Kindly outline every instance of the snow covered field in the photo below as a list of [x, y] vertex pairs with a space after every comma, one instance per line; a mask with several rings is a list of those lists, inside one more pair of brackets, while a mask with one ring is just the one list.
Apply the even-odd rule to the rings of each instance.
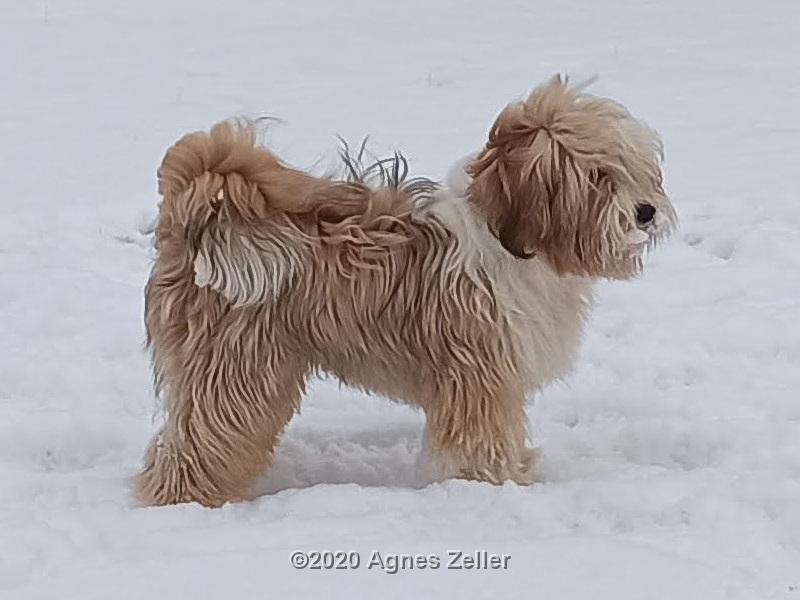
[[[800, 2], [605, 0], [560, 3], [528, 0], [483, 1], [161, 0], [5, 0], [0, 9], [0, 433], [0, 599], [532, 597], [546, 599], [800, 599], [800, 45]], [[150, 264], [149, 240], [138, 231], [156, 204], [155, 169], [166, 147], [181, 135], [232, 115], [272, 115], [284, 121], [270, 128], [270, 145], [299, 167], [324, 167], [332, 162], [336, 133], [354, 141], [369, 133], [378, 152], [400, 147], [416, 173], [441, 178], [452, 161], [479, 146], [497, 110], [558, 70], [579, 78], [600, 75], [593, 92], [618, 98], [662, 133], [666, 150], [666, 184], [682, 220], [679, 233], [651, 258], [643, 280], [602, 286], [578, 365], [566, 383], [546, 390], [529, 410], [534, 441], [542, 450], [538, 482], [529, 488], [450, 481], [425, 487], [417, 466], [423, 418], [410, 410], [321, 381], [315, 384], [251, 502], [210, 510], [193, 505], [144, 510], [132, 504], [129, 487], [147, 441], [160, 422], [143, 345], [142, 289]], [[370, 552], [445, 555], [448, 549], [510, 553], [509, 569], [496, 571], [367, 569]], [[362, 567], [345, 571], [294, 570], [288, 556], [294, 550], [359, 550]]]

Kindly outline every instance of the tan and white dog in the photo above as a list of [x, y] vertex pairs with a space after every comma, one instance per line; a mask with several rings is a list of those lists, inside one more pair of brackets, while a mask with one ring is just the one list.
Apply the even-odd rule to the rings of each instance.
[[148, 450], [135, 487], [140, 502], [155, 505], [195, 501], [211, 507], [246, 497], [252, 481], [267, 468], [282, 431], [299, 406], [307, 377], [325, 371], [347, 384], [422, 408], [426, 416], [426, 448], [451, 476], [494, 482], [532, 482], [533, 453], [526, 445], [525, 397], [567, 372], [575, 356], [591, 301], [592, 282], [600, 278], [629, 279], [641, 272], [643, 251], [671, 230], [675, 214], [662, 188], [660, 138], [615, 101], [590, 96], [557, 77], [499, 113], [484, 148], [442, 189], [422, 179], [405, 180], [400, 159], [377, 163], [384, 185], [373, 186], [358, 172], [345, 181], [318, 178], [284, 166], [269, 151], [256, 145], [253, 127], [228, 121], [183, 138], [167, 152], [158, 174], [162, 200], [156, 231], [157, 257], [147, 286], [145, 315], [157, 391], [166, 395], [167, 422]]

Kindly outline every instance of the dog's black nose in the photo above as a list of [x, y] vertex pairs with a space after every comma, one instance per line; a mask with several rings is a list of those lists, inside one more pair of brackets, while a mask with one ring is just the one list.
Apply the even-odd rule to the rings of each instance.
[[638, 224], [642, 225], [646, 225], [650, 223], [653, 219], [656, 212], [656, 208], [650, 204], [643, 203], [637, 205], [636, 210], [636, 217]]

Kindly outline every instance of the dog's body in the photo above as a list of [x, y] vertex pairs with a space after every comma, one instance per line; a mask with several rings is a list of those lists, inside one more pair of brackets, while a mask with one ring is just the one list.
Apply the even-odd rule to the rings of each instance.
[[[183, 139], [167, 153], [159, 173], [162, 202], [157, 230], [157, 259], [146, 291], [146, 322], [158, 389], [167, 393], [168, 422], [147, 452], [145, 468], [137, 480], [137, 495], [147, 505], [195, 501], [212, 506], [245, 497], [252, 480], [267, 467], [281, 431], [298, 408], [306, 377], [317, 370], [333, 374], [344, 382], [422, 408], [427, 416], [426, 447], [451, 475], [499, 483], [506, 480], [531, 482], [533, 454], [526, 446], [525, 396], [566, 372], [573, 361], [591, 299], [591, 284], [596, 277], [628, 278], [638, 273], [642, 248], [629, 240], [637, 231], [651, 241], [666, 230], [674, 217], [661, 188], [658, 138], [613, 102], [590, 99], [554, 80], [499, 116], [486, 147], [468, 166], [469, 176], [451, 176], [449, 186], [438, 190], [420, 180], [403, 181], [396, 175], [376, 189], [361, 181], [341, 182], [315, 178], [283, 166], [266, 150], [255, 145], [252, 129], [227, 123]], [[643, 202], [658, 209], [662, 221], [636, 222]]]

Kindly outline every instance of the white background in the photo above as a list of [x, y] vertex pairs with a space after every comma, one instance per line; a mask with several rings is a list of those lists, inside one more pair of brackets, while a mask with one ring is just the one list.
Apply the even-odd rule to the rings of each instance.
[[[4, 0], [0, 9], [0, 598], [142, 598], [531, 597], [547, 599], [800, 599], [800, 190], [800, 4], [796, 2], [601, 1], [240, 1]], [[594, 93], [615, 97], [662, 133], [666, 150], [666, 183], [682, 221], [678, 234], [649, 259], [645, 277], [633, 283], [603, 284], [578, 363], [566, 383], [544, 390], [529, 411], [534, 442], [543, 449], [537, 484], [527, 488], [452, 481], [424, 487], [417, 466], [423, 420], [411, 410], [322, 382], [314, 385], [252, 502], [209, 511], [196, 505], [150, 509], [134, 507], [129, 489], [147, 441], [162, 420], [151, 392], [148, 359], [143, 349], [142, 290], [151, 261], [149, 240], [137, 231], [156, 206], [155, 170], [165, 149], [181, 135], [233, 115], [279, 117], [268, 137], [271, 147], [298, 167], [323, 169], [333, 164], [336, 133], [356, 142], [371, 133], [375, 151], [404, 150], [415, 174], [441, 178], [452, 161], [479, 147], [498, 109], [559, 70], [580, 79], [599, 74]], [[511, 553], [510, 570], [497, 572], [405, 571], [308, 572], [292, 570], [287, 557], [294, 548], [443, 554], [448, 548]]]

